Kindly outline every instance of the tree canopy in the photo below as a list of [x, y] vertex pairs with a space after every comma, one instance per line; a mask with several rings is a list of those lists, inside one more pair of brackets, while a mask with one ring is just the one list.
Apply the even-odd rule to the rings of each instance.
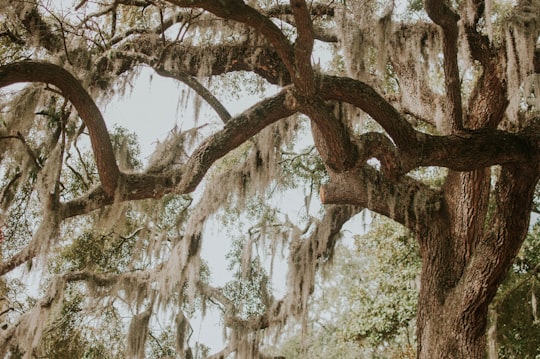
[[[485, 357], [488, 308], [526, 238], [539, 174], [540, 6], [539, 0], [503, 1], [480, 0], [395, 2], [316, 0], [130, 0], [65, 2], [28, 0], [0, 2], [0, 177], [0, 219], [2, 294], [0, 352], [13, 357], [53, 356], [52, 343], [71, 341], [63, 355], [136, 357], [161, 356], [264, 357], [265, 340], [279, 331], [294, 316], [307, 326], [309, 303], [319, 270], [331, 262], [343, 224], [366, 208], [403, 225], [415, 239], [421, 261], [416, 317], [417, 357], [481, 358]], [[102, 107], [126, 90], [144, 68], [182, 84], [195, 100], [179, 110], [181, 116], [191, 116], [192, 129], [173, 128], [146, 163], [138, 157], [137, 139], [127, 128], [107, 129]], [[221, 245], [204, 230], [216, 218], [239, 229], [230, 256], [235, 279], [224, 287], [213, 286], [208, 265], [201, 259], [202, 244]], [[210, 305], [220, 308], [227, 341], [219, 352], [210, 354], [193, 339], [190, 317]], [[287, 264], [286, 293], [276, 298], [264, 259], [281, 255]], [[241, 99], [244, 91], [260, 91], [261, 101], [233, 115], [223, 99], [226, 92]], [[287, 202], [277, 203], [274, 198], [296, 188], [305, 194], [303, 214], [294, 218], [287, 213]], [[21, 299], [27, 273], [41, 272], [39, 295]], [[419, 173], [442, 168], [443, 177], [430, 181]], [[169, 318], [159, 339], [154, 333], [162, 315]], [[107, 348], [99, 338], [119, 338]], [[319, 212], [310, 202], [324, 204]]]

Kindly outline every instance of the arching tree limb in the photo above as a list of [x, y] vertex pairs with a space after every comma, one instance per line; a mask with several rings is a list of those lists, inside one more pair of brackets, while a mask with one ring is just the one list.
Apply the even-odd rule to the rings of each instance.
[[92, 98], [77, 79], [66, 70], [59, 66], [49, 63], [34, 61], [23, 61], [0, 66], [0, 88], [16, 83], [27, 82], [44, 82], [58, 87], [66, 98], [71, 101], [89, 130], [90, 138], [100, 178], [104, 191], [110, 195], [114, 194], [120, 173], [114, 154], [111, 142], [102, 114]]
[[345, 102], [353, 105], [361, 109], [367, 113], [384, 128], [400, 150], [414, 148], [416, 144], [416, 132], [406, 119], [387, 101], [370, 86], [363, 82], [349, 78], [330, 76], [323, 76], [320, 81], [318, 95], [325, 100], [335, 100]]
[[293, 47], [280, 29], [273, 23], [269, 17], [265, 16], [255, 9], [247, 5], [242, 0], [225, 0], [221, 1], [203, 0], [194, 1], [192, 0], [169, 0], [170, 3], [184, 7], [198, 7], [206, 10], [222, 18], [236, 21], [248, 25], [264, 36], [273, 47], [288, 70], [289, 74], [293, 77], [296, 69], [294, 57], [294, 51]]

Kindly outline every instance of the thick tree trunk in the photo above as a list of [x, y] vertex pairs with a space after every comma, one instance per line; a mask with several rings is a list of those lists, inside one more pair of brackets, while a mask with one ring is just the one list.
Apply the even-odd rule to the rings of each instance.
[[[487, 305], [482, 305], [476, 313], [464, 313], [463, 309], [454, 307], [449, 303], [435, 303], [426, 298], [422, 298], [419, 303], [418, 324], [418, 358], [446, 358], [465, 359], [484, 358], [485, 354], [485, 337], [483, 334], [485, 324], [486, 314], [484, 308]], [[433, 296], [424, 292], [423, 297], [431, 297]]]
[[417, 318], [418, 342], [418, 358], [484, 358], [487, 352], [486, 343], [486, 330], [488, 307], [522, 243], [527, 232], [533, 193], [537, 178], [532, 171], [522, 168], [502, 168], [494, 194], [494, 208], [487, 219], [490, 185], [490, 171], [483, 170], [467, 173], [450, 173], [445, 184], [445, 207], [435, 215], [418, 235], [423, 261]]

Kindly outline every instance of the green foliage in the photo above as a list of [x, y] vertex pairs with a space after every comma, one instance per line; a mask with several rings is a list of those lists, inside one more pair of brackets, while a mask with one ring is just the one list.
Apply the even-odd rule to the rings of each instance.
[[528, 234], [524, 243], [516, 259], [516, 263], [517, 267], [515, 271], [520, 272], [524, 271], [528, 273], [532, 273], [536, 270], [538, 265], [540, 265], [540, 220], [537, 220], [529, 234]]
[[131, 253], [137, 240], [136, 236], [127, 237], [112, 233], [102, 234], [90, 232], [81, 234], [60, 252], [58, 261], [63, 265], [65, 271], [67, 266], [71, 271], [84, 270], [90, 270], [98, 272], [103, 272], [118, 273], [126, 270], [130, 263]]
[[172, 327], [168, 327], [156, 335], [151, 333], [148, 342], [149, 350], [146, 352], [149, 352], [148, 358], [174, 358], [176, 353], [175, 346], [175, 338], [174, 334]]
[[81, 332], [80, 319], [79, 313], [81, 312], [82, 297], [77, 294], [73, 296], [67, 295], [64, 300], [60, 315], [55, 320], [49, 327], [43, 341], [44, 350], [48, 358], [54, 359], [73, 358], [82, 358], [89, 344]]
[[264, 98], [266, 88], [267, 84], [259, 77], [250, 72], [240, 71], [229, 73], [219, 76], [222, 81], [213, 80], [210, 84], [210, 88], [223, 102], [230, 102], [237, 101], [243, 98], [248, 94], [256, 99]]
[[284, 158], [281, 163], [284, 176], [283, 180], [288, 188], [293, 188], [301, 184], [309, 183], [311, 188], [319, 188], [321, 184], [328, 182], [328, 177], [321, 159], [316, 153], [315, 148], [312, 146], [298, 152], [287, 152], [283, 154]]
[[[372, 223], [372, 228], [365, 235], [357, 236], [353, 248], [337, 247], [333, 265], [326, 273], [311, 303], [312, 315], [308, 332], [302, 335], [300, 327], [293, 329], [293, 334], [279, 348], [278, 352], [288, 358], [413, 358], [415, 354], [415, 316], [418, 285], [417, 278], [420, 268], [420, 260], [416, 243], [406, 232], [387, 219], [377, 217]], [[540, 220], [531, 230], [511, 270], [492, 304], [491, 321], [496, 320], [496, 344], [500, 358], [537, 358], [540, 354], [540, 325], [537, 301], [540, 296]]]
[[[0, 103], [2, 140], [9, 144], [0, 169], [1, 208], [9, 210], [3, 232], [6, 238], [0, 251], [4, 258], [11, 258], [29, 243], [39, 221], [49, 218], [48, 195], [64, 203], [88, 194], [90, 213], [63, 222], [59, 230], [35, 247], [50, 248], [51, 256], [31, 246], [27, 251], [40, 252], [37, 258], [48, 265], [43, 283], [49, 283], [54, 275], [70, 271], [116, 274], [150, 269], [150, 275], [180, 277], [206, 282], [210, 274], [204, 262], [200, 272], [184, 264], [193, 248], [174, 247], [184, 239], [193, 200], [192, 196], [171, 194], [163, 198], [121, 204], [121, 187], [115, 195], [115, 203], [98, 208], [100, 191], [91, 192], [99, 183], [94, 157], [87, 144], [86, 129], [67, 100], [62, 98], [57, 88], [41, 85], [22, 93], [20, 102], [7, 100]], [[52, 10], [51, 2], [11, 2], [31, 15], [40, 28], [24, 28], [8, 16], [0, 17], [0, 65], [24, 57], [61, 63], [96, 97], [106, 101], [106, 95], [124, 90], [142, 66], [154, 67], [158, 72], [172, 69], [203, 77], [220, 69], [211, 69], [213, 59], [228, 57], [226, 51], [212, 54], [202, 60], [192, 60], [189, 54], [167, 58], [182, 46], [228, 45], [275, 46], [277, 40], [259, 42], [258, 35], [242, 26], [231, 26], [234, 21], [219, 22], [206, 11], [162, 2], [81, 2], [62, 14]], [[314, 147], [304, 143], [308, 121], [292, 117], [269, 126], [212, 166], [208, 187], [224, 184], [207, 202], [216, 201], [189, 219], [204, 229], [206, 219], [217, 212], [233, 239], [227, 258], [234, 278], [222, 288], [233, 316], [247, 320], [266, 311], [272, 299], [269, 274], [260, 252], [274, 256], [278, 247], [285, 249], [302, 224], [312, 223], [310, 205], [319, 187], [330, 179]], [[377, 217], [367, 234], [355, 237], [354, 244], [337, 246], [333, 265], [321, 280], [311, 303], [313, 310], [307, 324], [292, 329], [293, 334], [280, 348], [287, 358], [411, 357], [414, 353], [414, 323], [420, 262], [414, 238], [391, 222]], [[94, 282], [68, 283], [56, 317], [51, 316], [40, 348], [48, 358], [122, 358], [127, 319], [122, 314], [141, 311], [131, 308], [130, 288], [93, 288]], [[505, 357], [536, 357], [540, 334], [536, 304], [540, 255], [540, 230], [537, 225], [530, 236], [497, 299], [499, 354]], [[400, 109], [400, 92], [407, 90], [406, 81], [398, 82], [399, 67], [392, 68], [384, 58], [393, 44], [379, 44], [375, 34], [382, 21], [359, 27], [356, 21], [378, 16], [389, 4], [378, 0], [365, 3], [368, 13], [352, 13], [351, 26], [341, 30], [361, 29], [361, 41], [348, 41], [352, 38], [338, 33], [339, 40], [325, 48], [333, 53], [327, 74], [347, 76], [346, 46], [359, 45], [363, 50], [352, 54], [352, 61], [359, 61], [363, 73], [354, 74]], [[209, 77], [206, 85], [224, 101], [238, 101], [247, 95], [261, 98], [276, 90], [250, 70]], [[145, 306], [150, 302], [160, 309], [171, 304], [190, 314], [205, 304], [197, 292], [186, 305], [185, 283], [161, 290], [161, 278], [153, 277], [143, 284], [132, 281]], [[127, 174], [143, 169], [137, 135], [119, 126], [109, 133], [120, 169]], [[149, 358], [177, 357], [173, 325], [151, 328], [146, 352]], [[351, 135], [384, 130], [360, 110], [336, 103], [336, 116], [351, 128]], [[418, 53], [429, 47], [423, 39], [408, 61], [430, 61], [427, 92], [442, 89], [443, 74], [440, 54], [431, 59]], [[22, 313], [39, 301], [29, 295], [24, 303], [16, 294], [30, 291], [23, 284], [9, 278], [0, 285], [0, 295]], [[301, 187], [305, 214], [290, 214], [293, 200], [277, 206], [273, 199]], [[424, 167], [409, 174], [436, 188], [442, 186], [444, 171]], [[317, 15], [312, 29], [334, 36], [339, 21], [337, 16]], [[271, 18], [292, 43], [297, 34], [290, 13]], [[409, 0], [404, 17], [424, 19], [423, 1]], [[494, 27], [501, 25], [513, 4], [494, 4]], [[168, 163], [182, 163], [190, 150], [180, 140]], [[248, 2], [255, 7], [278, 7], [286, 1], [265, 0]], [[464, 100], [473, 81], [481, 72], [463, 75]], [[353, 9], [354, 1], [341, 0], [310, 4], [329, 6], [346, 3], [345, 12]], [[19, 123], [18, 110], [28, 114], [21, 132], [8, 121]], [[49, 163], [60, 165], [61, 171], [39, 172]], [[203, 358], [209, 349], [197, 344], [195, 356]], [[89, 298], [93, 291], [102, 289], [102, 298]], [[418, 129], [434, 132], [432, 125], [423, 123]], [[51, 49], [57, 40], [62, 36], [62, 49]], [[18, 107], [10, 120], [4, 110]], [[255, 55], [245, 63], [258, 67]], [[25, 354], [14, 347], [12, 358]], [[171, 296], [155, 305], [155, 297]], [[37, 94], [33, 101], [22, 101], [30, 94]], [[227, 124], [224, 130], [243, 130]], [[463, 1], [451, 1], [451, 6], [461, 6]], [[172, 183], [185, 173], [174, 173]], [[206, 153], [199, 153], [204, 167]], [[307, 103], [321, 99], [301, 99]]]
[[233, 279], [226, 284], [223, 289], [224, 295], [232, 302], [235, 313], [230, 313], [242, 319], [247, 319], [261, 314], [267, 309], [268, 301], [268, 294], [271, 288], [268, 276], [258, 257], [253, 258], [249, 255], [245, 253], [246, 249], [244, 242], [241, 238], [233, 240], [231, 251], [226, 255], [229, 262], [229, 270], [233, 270]]
[[291, 337], [279, 348], [287, 358], [356, 358], [361, 357], [384, 358], [397, 358], [414, 357], [414, 349], [415, 345], [414, 328], [418, 287], [416, 283], [420, 268], [420, 260], [415, 240], [401, 227], [382, 217], [378, 217], [372, 221], [371, 229], [365, 234], [356, 237], [352, 247], [338, 245], [332, 266], [327, 269], [311, 302], [311, 312], [309, 332], [303, 336], [300, 332]]
[[114, 151], [121, 167], [128, 170], [142, 170], [142, 163], [140, 159], [140, 149], [137, 134], [121, 126], [115, 126], [110, 136]]
[[540, 222], [536, 222], [528, 236], [511, 270], [492, 304], [492, 314], [491, 321], [496, 320], [496, 338], [500, 358], [538, 358], [540, 354], [540, 323], [536, 300], [540, 297], [540, 279], [539, 275], [540, 263]]
[[[156, 226], [161, 234], [165, 234], [172, 239], [178, 237], [184, 232], [187, 219], [190, 213], [189, 208], [193, 200], [191, 195], [168, 195], [163, 197], [160, 203], [161, 208], [158, 212], [159, 214], [156, 219]], [[153, 207], [155, 204], [149, 206]]]
[[124, 359], [122, 354], [124, 350], [122, 336], [120, 318], [118, 311], [112, 305], [108, 305], [93, 313], [87, 313], [88, 307], [88, 300], [78, 286], [74, 285], [67, 288], [60, 311], [47, 326], [40, 348], [45, 357], [53, 359], [78, 358], [93, 359]]
[[409, 0], [407, 4], [407, 10], [411, 12], [418, 12], [423, 11], [423, 1], [421, 0]]

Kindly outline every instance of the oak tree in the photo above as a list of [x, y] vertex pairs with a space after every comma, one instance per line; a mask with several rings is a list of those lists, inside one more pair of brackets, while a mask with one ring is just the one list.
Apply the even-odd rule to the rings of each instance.
[[[417, 312], [417, 357], [422, 358], [482, 358], [485, 354], [487, 309], [526, 236], [539, 169], [538, 101], [540, 58], [538, 47], [540, 2], [524, 0], [515, 3], [476, 0], [411, 2], [406, 11], [396, 2], [315, 0], [147, 0], [81, 1], [68, 5], [40, 0], [26, 1], [0, 1], [0, 86], [10, 91], [3, 93], [0, 129], [2, 257], [0, 271], [9, 281], [21, 265], [44, 264], [61, 250], [87, 244], [90, 257], [103, 259], [80, 261], [54, 267], [40, 299], [21, 310], [11, 310], [1, 335], [1, 348], [40, 356], [42, 336], [53, 323], [68, 289], [79, 287], [88, 297], [84, 304], [90, 309], [122, 300], [134, 313], [127, 330], [126, 356], [142, 358], [154, 315], [167, 306], [175, 315], [177, 353], [191, 355], [186, 303], [213, 301], [224, 310], [224, 324], [229, 330], [227, 346], [214, 357], [224, 357], [234, 352], [239, 357], [260, 357], [261, 333], [282, 326], [288, 317], [305, 314], [317, 271], [331, 256], [342, 225], [365, 207], [405, 226], [416, 238], [422, 262]], [[262, 224], [244, 241], [248, 260], [254, 238], [282, 238], [287, 249], [289, 271], [286, 296], [275, 300], [268, 288], [260, 287], [261, 307], [248, 315], [235, 309], [236, 302], [205, 280], [205, 267], [200, 258], [202, 242], [215, 240], [204, 236], [204, 224], [214, 214], [234, 202], [239, 208], [254, 198], [271, 195], [274, 186], [290, 186], [284, 164], [291, 161], [317, 178], [325, 214], [302, 229], [284, 220], [281, 226]], [[173, 130], [142, 170], [130, 156], [129, 146], [109, 135], [102, 113], [102, 105], [127, 87], [143, 66], [186, 85], [215, 112], [213, 130], [197, 127], [189, 131]], [[247, 74], [273, 91], [247, 110], [233, 116], [217, 95], [218, 81], [227, 85], [236, 73]], [[287, 159], [287, 151], [304, 127], [308, 125], [316, 151]], [[448, 170], [440, 184], [423, 182], [414, 172], [431, 166]], [[84, 157], [77, 142], [88, 134], [94, 158]], [[314, 60], [322, 50], [334, 54], [330, 65]], [[189, 195], [199, 187], [201, 196]]]

